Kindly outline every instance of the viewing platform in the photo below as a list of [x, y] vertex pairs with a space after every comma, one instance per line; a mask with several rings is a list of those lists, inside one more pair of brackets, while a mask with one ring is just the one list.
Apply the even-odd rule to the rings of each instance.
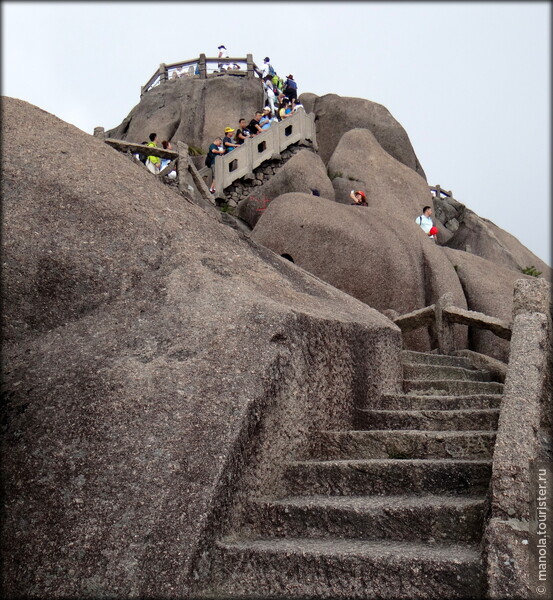
[[169, 81], [185, 77], [204, 79], [225, 75], [229, 75], [252, 78], [257, 77], [261, 77], [260, 71], [254, 62], [252, 54], [247, 54], [246, 57], [212, 58], [207, 58], [205, 54], [200, 54], [200, 57], [169, 64], [161, 63], [158, 69], [150, 78], [145, 85], [141, 86], [141, 97], [151, 89]]

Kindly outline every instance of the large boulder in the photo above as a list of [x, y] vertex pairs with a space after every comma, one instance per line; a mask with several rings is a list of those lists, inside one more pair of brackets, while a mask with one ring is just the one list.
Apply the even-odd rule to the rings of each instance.
[[541, 271], [544, 278], [551, 280], [551, 268], [523, 245], [513, 236], [500, 228], [492, 222], [479, 216], [471, 210], [466, 209], [459, 227], [453, 236], [445, 245], [453, 249], [464, 250], [486, 259], [500, 266], [520, 272], [525, 268], [533, 266], [539, 271]]
[[[251, 235], [252, 239], [266, 246], [281, 256], [285, 256], [311, 273], [380, 311], [392, 309], [401, 315], [430, 305], [446, 292], [452, 292], [456, 306], [466, 308], [465, 297], [455, 271], [438, 246], [428, 239], [416, 224], [399, 216], [392, 220], [386, 208], [348, 206], [306, 194], [288, 193], [275, 199], [261, 217]], [[434, 341], [425, 330], [405, 335], [406, 346], [418, 350], [429, 350]], [[466, 347], [466, 331], [459, 327], [457, 341], [459, 349]]]
[[342, 187], [340, 195], [342, 201], [345, 194], [350, 192], [353, 187], [360, 186], [366, 193], [369, 206], [386, 210], [388, 214], [387, 219], [394, 219], [400, 215], [415, 222], [416, 217], [420, 215], [425, 205], [433, 206], [433, 200], [428, 186], [425, 181], [411, 169], [400, 162], [383, 149], [374, 135], [367, 129], [350, 129], [341, 138], [328, 163], [328, 170], [330, 178], [340, 178]]
[[263, 248], [224, 225], [103, 142], [20, 100], [2, 99], [2, 135], [11, 145], [2, 162], [3, 233], [2, 474], [5, 501], [2, 526], [2, 596], [11, 598], [190, 597], [196, 558], [212, 544], [246, 465], [259, 461], [257, 431], [263, 430], [263, 465], [258, 470], [257, 486], [268, 489], [281, 460], [289, 460], [311, 430], [347, 427], [354, 401], [364, 402], [387, 386], [397, 389], [400, 372], [400, 331], [384, 316]]
[[[441, 250], [454, 267], [464, 291], [468, 308], [502, 320], [508, 323], [512, 322], [512, 313], [514, 282], [519, 279], [530, 277], [514, 270], [503, 267], [494, 262], [464, 251], [443, 247]], [[470, 328], [469, 337], [471, 349], [490, 356], [504, 362], [508, 361], [510, 345], [509, 341], [499, 338], [489, 331], [474, 328]]]
[[218, 77], [205, 79], [183, 77], [175, 80], [170, 80], [147, 91], [121, 124], [106, 132], [109, 137], [140, 143], [147, 140], [151, 132], [158, 133], [160, 140], [165, 139], [173, 142], [182, 141], [190, 145], [200, 147], [206, 150], [216, 136], [223, 136], [225, 127], [230, 126], [236, 129], [240, 118], [251, 119], [256, 111], [263, 109], [263, 91], [260, 79], [223, 75]]
[[321, 196], [334, 201], [334, 189], [327, 175], [324, 164], [318, 155], [309, 150], [302, 150], [289, 159], [273, 177], [254, 189], [252, 193], [238, 204], [236, 214], [254, 228], [257, 222], [272, 200], [278, 196], [290, 192], [296, 192], [311, 193], [312, 188], [318, 190]]
[[361, 128], [370, 130], [384, 150], [399, 161], [413, 170], [424, 179], [426, 179], [424, 172], [415, 154], [408, 136], [404, 129], [385, 107], [379, 104], [365, 99], [349, 97], [344, 97], [334, 94], [329, 94], [316, 98], [314, 102], [312, 97], [301, 94], [300, 98], [308, 110], [316, 114], [317, 134], [320, 154], [326, 165], [344, 133], [352, 129]]

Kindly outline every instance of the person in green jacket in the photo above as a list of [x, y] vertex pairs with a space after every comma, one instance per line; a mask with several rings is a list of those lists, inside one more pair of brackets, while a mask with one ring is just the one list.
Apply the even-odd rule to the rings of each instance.
[[[160, 169], [161, 159], [156, 156], [150, 155], [147, 157], [146, 166], [154, 173], [158, 173]], [[158, 138], [157, 133], [151, 133], [149, 136], [150, 141], [147, 146], [158, 148], [157, 143]]]

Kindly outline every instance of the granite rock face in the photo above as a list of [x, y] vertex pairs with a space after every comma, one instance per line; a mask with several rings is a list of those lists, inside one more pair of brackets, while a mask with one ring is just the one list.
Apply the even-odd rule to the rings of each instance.
[[499, 266], [521, 273], [522, 269], [533, 266], [542, 273], [542, 277], [551, 281], [551, 268], [524, 246], [513, 236], [490, 221], [479, 216], [467, 208], [458, 227], [450, 239], [444, 244], [448, 247], [469, 252], [494, 263]]
[[[425, 180], [385, 151], [376, 138], [369, 130], [356, 128], [350, 130], [342, 136], [328, 163], [328, 171], [331, 178], [337, 177], [351, 181], [351, 188], [358, 186], [365, 191], [369, 206], [386, 210], [388, 214], [387, 219], [394, 219], [399, 215], [414, 221], [420, 215], [425, 205], [432, 205], [432, 198]], [[346, 188], [342, 193], [342, 199], [345, 192], [350, 192]]]
[[[281, 255], [287, 255], [297, 264], [318, 277], [364, 302], [380, 311], [391, 309], [402, 315], [433, 303], [445, 292], [453, 292], [455, 306], [466, 308], [464, 293], [455, 271], [438, 246], [428, 239], [416, 224], [399, 217], [390, 220], [389, 211], [379, 207], [364, 207], [348, 206], [306, 194], [288, 193], [275, 199], [261, 217], [252, 233], [252, 239]], [[408, 348], [419, 350], [430, 349], [430, 339], [424, 329], [405, 335], [405, 342]], [[463, 348], [463, 328], [459, 328], [457, 342]]]
[[223, 136], [225, 127], [237, 128], [239, 119], [243, 117], [249, 122], [256, 111], [263, 109], [263, 91], [260, 79], [226, 75], [210, 79], [183, 78], [171, 80], [148, 91], [144, 95], [121, 124], [106, 132], [106, 136], [138, 143], [147, 140], [150, 132], [157, 132], [160, 140], [166, 139], [174, 143], [179, 140], [191, 145], [200, 147], [206, 151], [216, 136]]
[[238, 204], [237, 215], [253, 227], [274, 198], [285, 193], [294, 192], [311, 194], [311, 189], [317, 189], [322, 197], [334, 200], [334, 189], [327, 175], [325, 166], [318, 155], [308, 150], [302, 150], [296, 154], [277, 172], [275, 176], [264, 182], [258, 187], [244, 200]]
[[[503, 320], [509, 323], [512, 322], [514, 282], [519, 279], [531, 279], [531, 277], [511, 269], [499, 266], [495, 263], [470, 253], [443, 247], [442, 251], [454, 266], [465, 295], [468, 308]], [[470, 349], [490, 356], [504, 362], [508, 362], [510, 343], [496, 336], [492, 332], [481, 330], [469, 331]]]
[[[196, 556], [215, 536], [244, 465], [257, 455], [259, 486], [269, 485], [280, 460], [292, 453], [310, 427], [333, 428], [346, 423], [352, 397], [392, 389], [399, 373], [400, 333], [384, 316], [259, 246], [209, 216], [204, 211], [99, 140], [20, 100], [2, 99], [2, 132], [11, 149], [2, 162], [4, 294], [3, 409], [2, 464], [5, 504], [1, 544], [3, 563], [2, 596], [7, 597], [187, 597]], [[278, 415], [287, 402], [302, 408], [302, 420], [289, 419], [284, 432]], [[260, 457], [252, 451], [256, 430], [270, 420]]]
[[426, 176], [415, 154], [408, 136], [403, 128], [384, 106], [365, 99], [349, 97], [342, 97], [335, 94], [329, 94], [319, 97], [312, 94], [301, 94], [300, 99], [308, 111], [316, 113], [317, 133], [321, 158], [327, 164], [344, 133], [352, 129], [361, 128], [370, 130], [384, 150], [397, 160], [413, 170], [426, 181]]

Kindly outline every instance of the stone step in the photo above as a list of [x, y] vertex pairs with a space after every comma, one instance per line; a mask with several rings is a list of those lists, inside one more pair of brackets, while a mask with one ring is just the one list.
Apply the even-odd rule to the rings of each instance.
[[476, 546], [457, 544], [428, 544], [411, 542], [350, 540], [330, 538], [324, 539], [270, 539], [264, 540], [223, 540], [216, 543], [211, 586], [198, 598], [286, 600], [297, 599], [366, 599], [395, 600], [439, 598], [483, 598], [483, 572], [480, 553]]
[[400, 394], [384, 395], [377, 401], [367, 408], [387, 410], [446, 410], [499, 408], [501, 404], [502, 394], [476, 394], [461, 396], [446, 395], [444, 396], [422, 395]]
[[286, 463], [283, 475], [286, 490], [285, 495], [295, 496], [304, 495], [333, 495], [338, 496], [353, 495], [450, 494], [485, 495], [488, 489], [491, 473], [491, 461], [485, 459], [362, 459], [361, 460], [297, 461]]
[[474, 430], [482, 430], [487, 431], [496, 430], [500, 409], [471, 409], [449, 410], [413, 410], [407, 411], [359, 409], [356, 413], [354, 424], [355, 428], [361, 430], [399, 430], [403, 429], [416, 430], [445, 431], [457, 430], [461, 431]]
[[403, 392], [415, 392], [415, 396], [424, 394], [441, 396], [446, 395], [500, 394], [503, 392], [503, 384], [496, 382], [466, 381], [444, 380], [411, 380], [403, 379]]
[[453, 431], [401, 430], [375, 430], [371, 431], [322, 431], [314, 436], [306, 458], [319, 460], [366, 459], [386, 458], [395, 459], [424, 459], [431, 458], [490, 459], [493, 454], [496, 434], [492, 431]]
[[262, 499], [251, 503], [247, 511], [247, 520], [241, 533], [249, 538], [286, 537], [313, 538], [385, 539], [403, 541], [444, 542], [444, 541], [477, 543], [482, 539], [486, 497], [452, 497], [443, 495], [401, 496], [327, 496], [293, 497], [280, 500]]
[[436, 365], [444, 365], [462, 367], [468, 369], [472, 368], [469, 360], [465, 357], [418, 352], [417, 351], [403, 350], [401, 356], [403, 363], [412, 363]]
[[484, 370], [468, 369], [456, 366], [433, 365], [425, 364], [403, 363], [403, 378], [411, 380], [456, 380], [479, 381], [491, 381], [491, 376], [489, 372]]

